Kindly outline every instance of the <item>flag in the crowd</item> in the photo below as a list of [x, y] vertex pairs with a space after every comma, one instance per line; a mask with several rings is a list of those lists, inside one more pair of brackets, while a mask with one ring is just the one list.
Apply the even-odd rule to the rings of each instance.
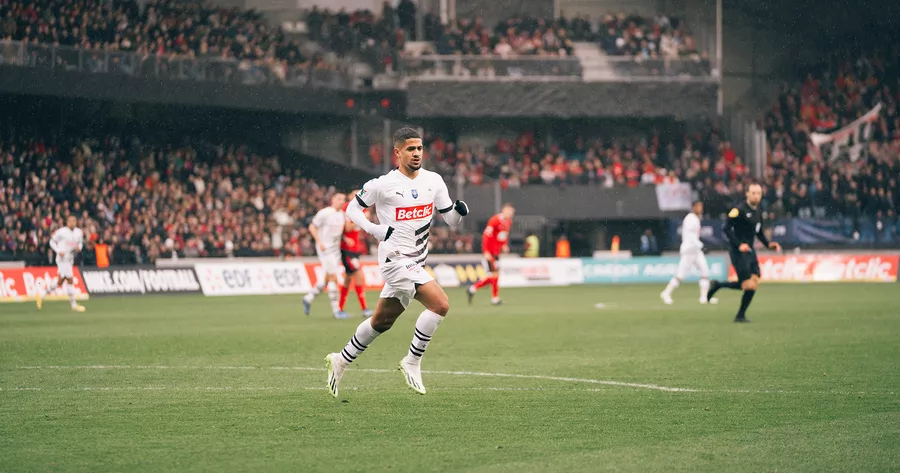
[[[872, 135], [872, 125], [877, 119], [882, 107], [880, 103], [871, 110], [845, 127], [829, 133], [810, 133], [810, 141], [814, 151], [819, 157], [823, 157], [822, 146], [828, 143], [832, 144], [827, 160], [836, 160], [845, 150], [850, 160], [854, 162], [860, 158], [863, 148]], [[853, 144], [850, 146], [851, 138]]]

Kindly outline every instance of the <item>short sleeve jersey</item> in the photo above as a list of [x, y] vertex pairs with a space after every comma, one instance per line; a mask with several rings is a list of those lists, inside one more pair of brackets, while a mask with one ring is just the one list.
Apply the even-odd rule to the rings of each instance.
[[326, 207], [318, 212], [313, 218], [312, 223], [317, 229], [318, 233], [317, 247], [320, 243], [325, 246], [325, 253], [330, 253], [339, 252], [344, 228], [345, 217], [343, 211], [337, 210], [332, 207]]

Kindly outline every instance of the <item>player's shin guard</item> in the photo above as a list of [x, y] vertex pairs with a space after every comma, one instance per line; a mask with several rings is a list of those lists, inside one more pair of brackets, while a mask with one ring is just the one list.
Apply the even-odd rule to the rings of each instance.
[[339, 300], [339, 293], [336, 282], [329, 282], [327, 288], [328, 294], [331, 304], [332, 311], [336, 314], [341, 311]]
[[742, 296], [741, 303], [737, 316], [737, 318], [744, 318], [746, 315], [746, 311], [750, 304], [755, 294], [756, 290], [745, 290]]
[[361, 309], [364, 311], [368, 310], [364, 290], [366, 289], [360, 284], [355, 285], [355, 289]]
[[443, 317], [427, 309], [422, 312], [417, 320], [407, 359], [415, 363], [419, 363], [426, 349], [443, 318]]
[[492, 295], [492, 300], [499, 300], [499, 283], [498, 285], [499, 277], [495, 275], [490, 278], [491, 289]]
[[382, 333], [375, 330], [371, 324], [371, 319], [366, 319], [358, 326], [354, 335], [340, 353], [340, 359], [349, 364], [356, 360], [356, 358], [362, 354], [371, 342], [372, 342]]
[[340, 311], [344, 311], [346, 300], [348, 296], [349, 292], [349, 281], [345, 281], [345, 284], [340, 287], [340, 292], [339, 307]]

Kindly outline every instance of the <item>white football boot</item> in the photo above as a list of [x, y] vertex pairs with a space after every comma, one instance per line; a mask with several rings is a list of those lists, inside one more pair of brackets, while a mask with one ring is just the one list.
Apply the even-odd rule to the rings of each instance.
[[339, 394], [339, 384], [344, 373], [344, 372], [349, 365], [342, 361], [340, 353], [331, 353], [325, 357], [325, 361], [327, 372], [327, 386], [329, 391], [333, 397], [337, 398]]
[[403, 374], [405, 382], [411, 389], [420, 394], [426, 394], [426, 390], [422, 381], [420, 362], [410, 360], [409, 356], [405, 356], [399, 363], [399, 371]]
[[665, 292], [660, 293], [660, 297], [664, 303], [668, 305], [672, 305], [673, 301], [670, 295]]

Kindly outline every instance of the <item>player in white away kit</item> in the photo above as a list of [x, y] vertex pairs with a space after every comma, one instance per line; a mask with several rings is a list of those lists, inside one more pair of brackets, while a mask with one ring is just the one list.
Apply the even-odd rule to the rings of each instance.
[[74, 215], [68, 215], [65, 226], [59, 229], [51, 236], [50, 247], [56, 254], [56, 261], [58, 269], [58, 279], [50, 283], [49, 288], [38, 287], [37, 308], [42, 310], [43, 300], [47, 292], [53, 292], [61, 285], [68, 296], [72, 310], [78, 312], [84, 312], [86, 308], [76, 303], [76, 293], [73, 272], [76, 252], [82, 251], [84, 236], [82, 230], [76, 227], [78, 221]]
[[[449, 298], [423, 267], [428, 251], [428, 239], [434, 213], [438, 212], [451, 227], [457, 226], [468, 212], [465, 202], [451, 200], [447, 187], [440, 175], [421, 168], [423, 149], [422, 139], [416, 130], [407, 127], [399, 129], [393, 136], [394, 152], [398, 160], [398, 168], [378, 178], [367, 182], [347, 208], [347, 216], [357, 225], [380, 241], [378, 249], [378, 260], [384, 284], [379, 301], [372, 317], [362, 322], [343, 350], [327, 355], [325, 359], [328, 373], [327, 386], [332, 395], [337, 398], [339, 384], [346, 369], [380, 335], [390, 329], [414, 298], [426, 307], [417, 320], [408, 354], [400, 361], [399, 368], [408, 386], [419, 394], [427, 393], [421, 378], [421, 359], [438, 326], [449, 311]], [[365, 217], [363, 209], [374, 205], [380, 224], [374, 224]]]
[[[673, 304], [671, 294], [679, 285], [693, 267], [698, 267], [701, 277], [699, 282], [700, 290], [700, 296], [699, 300], [702, 305], [707, 303], [707, 294], [710, 285], [707, 261], [703, 252], [703, 244], [700, 238], [701, 224], [700, 216], [703, 212], [703, 202], [695, 201], [692, 205], [692, 211], [684, 218], [682, 226], [682, 244], [680, 248], [680, 262], [676, 273], [660, 296], [666, 304]], [[718, 302], [715, 298], [708, 301], [714, 304]]]
[[321, 210], [316, 214], [308, 228], [316, 243], [317, 254], [325, 274], [324, 278], [303, 297], [304, 313], [310, 315], [311, 305], [316, 296], [327, 287], [328, 295], [334, 317], [340, 319], [346, 319], [348, 315], [339, 309], [339, 294], [337, 284], [337, 278], [341, 262], [341, 255], [340, 248], [345, 222], [345, 216], [343, 209], [346, 199], [345, 193], [335, 193], [331, 199], [330, 206]]

